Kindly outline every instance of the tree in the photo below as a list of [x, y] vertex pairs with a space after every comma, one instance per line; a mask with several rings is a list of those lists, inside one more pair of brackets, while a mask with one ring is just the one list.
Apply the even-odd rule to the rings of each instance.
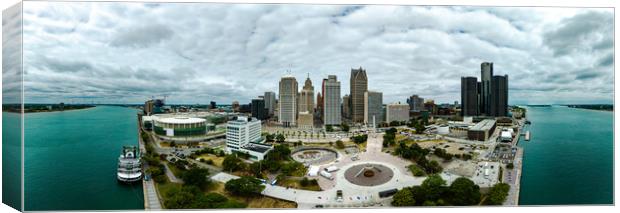
[[421, 185], [426, 195], [427, 200], [431, 200], [434, 201], [440, 198], [442, 194], [445, 190], [446, 181], [441, 178], [442, 177], [436, 174], [435, 174], [428, 176], [428, 178], [426, 178]]
[[279, 144], [280, 143], [284, 142], [286, 138], [285, 137], [283, 134], [279, 134], [276, 136], [276, 140]]
[[266, 136], [266, 140], [269, 142], [273, 142], [275, 138], [274, 134], [269, 134], [269, 132]]
[[325, 130], [328, 132], [333, 132], [334, 130], [332, 125], [325, 125]]
[[256, 178], [248, 176], [244, 176], [237, 179], [229, 180], [225, 185], [225, 190], [229, 192], [234, 195], [242, 196], [246, 197], [250, 197], [258, 195], [264, 190], [265, 186], [261, 184], [260, 180]]
[[363, 135], [359, 135], [351, 137], [351, 139], [352, 139], [354, 143], [359, 144], [363, 143], [367, 141], [368, 135], [364, 134]]
[[186, 185], [191, 185], [196, 186], [200, 188], [204, 188], [205, 187], [210, 183], [210, 179], [207, 176], [209, 175], [209, 171], [207, 169], [199, 168], [193, 168], [183, 173], [182, 177], [181, 177]]
[[412, 206], [416, 205], [416, 202], [413, 196], [413, 194], [410, 190], [409, 188], [404, 188], [395, 193], [392, 199], [394, 200], [390, 203], [394, 206]]
[[350, 126], [348, 124], [344, 123], [342, 123], [341, 126], [342, 131], [347, 132], [349, 132], [350, 128]]
[[451, 204], [459, 206], [471, 205], [475, 205], [479, 203], [481, 194], [480, 195], [480, 190], [479, 186], [469, 179], [464, 177], [459, 177], [451, 184], [449, 188], [450, 194], [450, 200]]
[[173, 141], [168, 145], [171, 147], [175, 147], [176, 145], [177, 144]]
[[486, 205], [501, 205], [505, 201], [507, 196], [510, 189], [509, 185], [505, 183], [498, 183], [491, 187], [491, 188], [488, 193], [485, 202]]
[[240, 170], [243, 168], [243, 164], [242, 160], [237, 157], [236, 155], [232, 154], [231, 155], [227, 155], [224, 159], [222, 163], [223, 169], [226, 171], [232, 172]]
[[513, 169], [514, 168], [514, 164], [512, 163], [508, 163], [506, 166], [507, 169]]

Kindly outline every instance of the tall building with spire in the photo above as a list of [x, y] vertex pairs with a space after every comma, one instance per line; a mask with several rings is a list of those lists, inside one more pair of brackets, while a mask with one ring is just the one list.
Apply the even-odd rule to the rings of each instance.
[[282, 77], [279, 83], [279, 99], [278, 106], [279, 104], [278, 115], [278, 122], [283, 126], [288, 127], [296, 125], [298, 109], [298, 96], [298, 83], [295, 78], [290, 73], [283, 76]]
[[311, 114], [313, 113], [314, 109], [314, 88], [308, 74], [308, 76], [301, 91], [299, 95], [299, 112], [307, 112]]
[[364, 95], [368, 90], [368, 81], [366, 71], [361, 67], [358, 69], [351, 69], [350, 90], [350, 106], [349, 104], [350, 109], [351, 121], [355, 123], [364, 123]]
[[323, 106], [324, 104], [323, 113], [323, 121], [325, 125], [340, 125], [342, 121], [341, 114], [341, 104], [340, 89], [341, 91], [340, 83], [335, 75], [329, 75], [327, 79], [323, 83], [323, 87], [324, 91], [323, 96]]

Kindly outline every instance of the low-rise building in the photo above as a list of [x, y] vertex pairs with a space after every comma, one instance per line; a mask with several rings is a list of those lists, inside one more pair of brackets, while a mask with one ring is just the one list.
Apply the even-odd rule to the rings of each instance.
[[493, 119], [484, 119], [473, 126], [469, 128], [468, 133], [467, 131], [468, 139], [471, 140], [484, 141], [488, 140], [495, 130], [496, 126], [496, 121]]
[[407, 104], [394, 103], [392, 104], [388, 104], [386, 107], [386, 112], [385, 114], [386, 122], [389, 123], [393, 121], [409, 121], [409, 105]]
[[301, 129], [312, 129], [313, 127], [313, 114], [307, 111], [303, 111], [305, 112], [299, 112], [298, 116], [297, 127]]

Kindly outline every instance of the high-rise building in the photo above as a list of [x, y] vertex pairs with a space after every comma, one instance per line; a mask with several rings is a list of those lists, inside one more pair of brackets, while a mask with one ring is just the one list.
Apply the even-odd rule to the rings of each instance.
[[325, 125], [340, 125], [342, 121], [341, 120], [341, 110], [340, 83], [335, 75], [329, 75], [327, 79], [323, 82], [324, 84], [323, 102], [324, 108], [323, 120]]
[[237, 112], [240, 111], [240, 105], [238, 101], [233, 101], [231, 107], [233, 112]]
[[210, 101], [209, 109], [216, 109], [217, 107], [217, 105], [215, 101]]
[[351, 114], [350, 115], [351, 109], [351, 100], [349, 95], [344, 95], [342, 99], [342, 116], [345, 118], [349, 119]]
[[479, 88], [478, 87], [479, 84], [476, 77], [461, 77], [461, 116], [477, 116], [479, 108], [478, 95]]
[[308, 111], [306, 112], [312, 113], [314, 110], [314, 88], [308, 74], [308, 78], [305, 81], [304, 85], [299, 95], [299, 112], [303, 112]]
[[164, 113], [164, 109], [165, 101], [162, 99], [155, 99], [153, 105], [153, 109], [152, 114], [159, 114]]
[[267, 114], [267, 110], [265, 107], [265, 100], [263, 99], [252, 99], [251, 104], [251, 113], [252, 117], [254, 117], [260, 120], [264, 120], [268, 117]]
[[298, 91], [298, 84], [295, 78], [292, 75], [288, 74], [282, 77], [279, 83], [279, 99], [278, 122], [282, 125], [286, 127], [295, 126], [296, 124], [298, 109], [297, 99]]
[[264, 93], [265, 108], [267, 109], [268, 118], [274, 115], [275, 108], [276, 104], [276, 96], [274, 92], [268, 91]]
[[508, 112], [508, 75], [502, 76], [492, 76], [491, 87], [490, 111], [489, 115], [492, 116], [499, 117], [503, 116], [507, 116]]
[[351, 121], [355, 123], [362, 123], [364, 120], [364, 94], [368, 89], [368, 81], [366, 71], [360, 67], [359, 69], [351, 69], [350, 90], [350, 109]]
[[383, 118], [383, 113], [382, 109], [383, 103], [382, 94], [381, 92], [367, 91], [364, 96], [364, 123], [370, 126], [375, 127], [380, 123], [384, 121]]
[[323, 97], [321, 92], [318, 92], [317, 96], [316, 113], [317, 113], [320, 120], [322, 120], [323, 110], [324, 104]]
[[413, 112], [419, 112], [423, 110], [424, 108], [424, 98], [422, 98], [417, 95], [411, 95], [407, 100], [408, 105], [409, 103], [410, 111]]
[[144, 107], [144, 114], [147, 115], [151, 115], [153, 112], [154, 105], [154, 101], [153, 100], [149, 100], [145, 102]]
[[479, 109], [480, 114], [486, 115], [490, 114], [491, 109], [491, 105], [490, 101], [491, 97], [491, 82], [493, 74], [493, 63], [487, 62], [483, 62], [481, 65], [481, 90], [480, 97], [481, 95], [480, 105], [480, 111]]
[[400, 122], [405, 121], [409, 121], [409, 105], [407, 104], [393, 103], [392, 104], [388, 104], [386, 107], [386, 122], [389, 123], [393, 121], [398, 121]]

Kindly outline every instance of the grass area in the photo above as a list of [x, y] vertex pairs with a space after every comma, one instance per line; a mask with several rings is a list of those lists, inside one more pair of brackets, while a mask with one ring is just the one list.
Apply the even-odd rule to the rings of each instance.
[[[168, 181], [165, 183], [156, 183], [155, 185], [157, 189], [159, 195], [164, 199], [167, 192], [175, 188], [181, 188], [182, 184], [177, 183], [173, 183]], [[165, 208], [165, 204], [163, 200], [162, 202], [160, 199], [160, 201], [164, 208]]]
[[170, 146], [170, 142], [160, 142], [160, 144], [159, 145], [163, 148], [169, 148]]
[[317, 185], [313, 185], [301, 186], [301, 185], [299, 180], [289, 179], [285, 179], [278, 182], [278, 185], [285, 187], [290, 187], [290, 188], [306, 190], [315, 191], [322, 191], [322, 190], [318, 184]]
[[176, 177], [180, 179], [183, 172], [183, 171], [175, 166], [175, 165], [168, 162], [165, 162], [170, 170]]
[[229, 193], [225, 191], [224, 183], [217, 182], [210, 185], [208, 190], [212, 192], [216, 192], [226, 196], [227, 197], [241, 201], [242, 201], [248, 204], [247, 208], [297, 208], [297, 204], [293, 202], [278, 199], [264, 196], [255, 197], [251, 198], [246, 198], [235, 196], [230, 195]]
[[396, 143], [401, 142], [399, 141], [405, 140], [409, 137], [408, 136], [396, 133], [398, 134], [395, 135], [395, 139]]
[[197, 157], [198, 159], [211, 160], [213, 161], [213, 165], [218, 167], [222, 167], [222, 162], [223, 164], [224, 157], [219, 157], [215, 155], [211, 154], [203, 154]]

